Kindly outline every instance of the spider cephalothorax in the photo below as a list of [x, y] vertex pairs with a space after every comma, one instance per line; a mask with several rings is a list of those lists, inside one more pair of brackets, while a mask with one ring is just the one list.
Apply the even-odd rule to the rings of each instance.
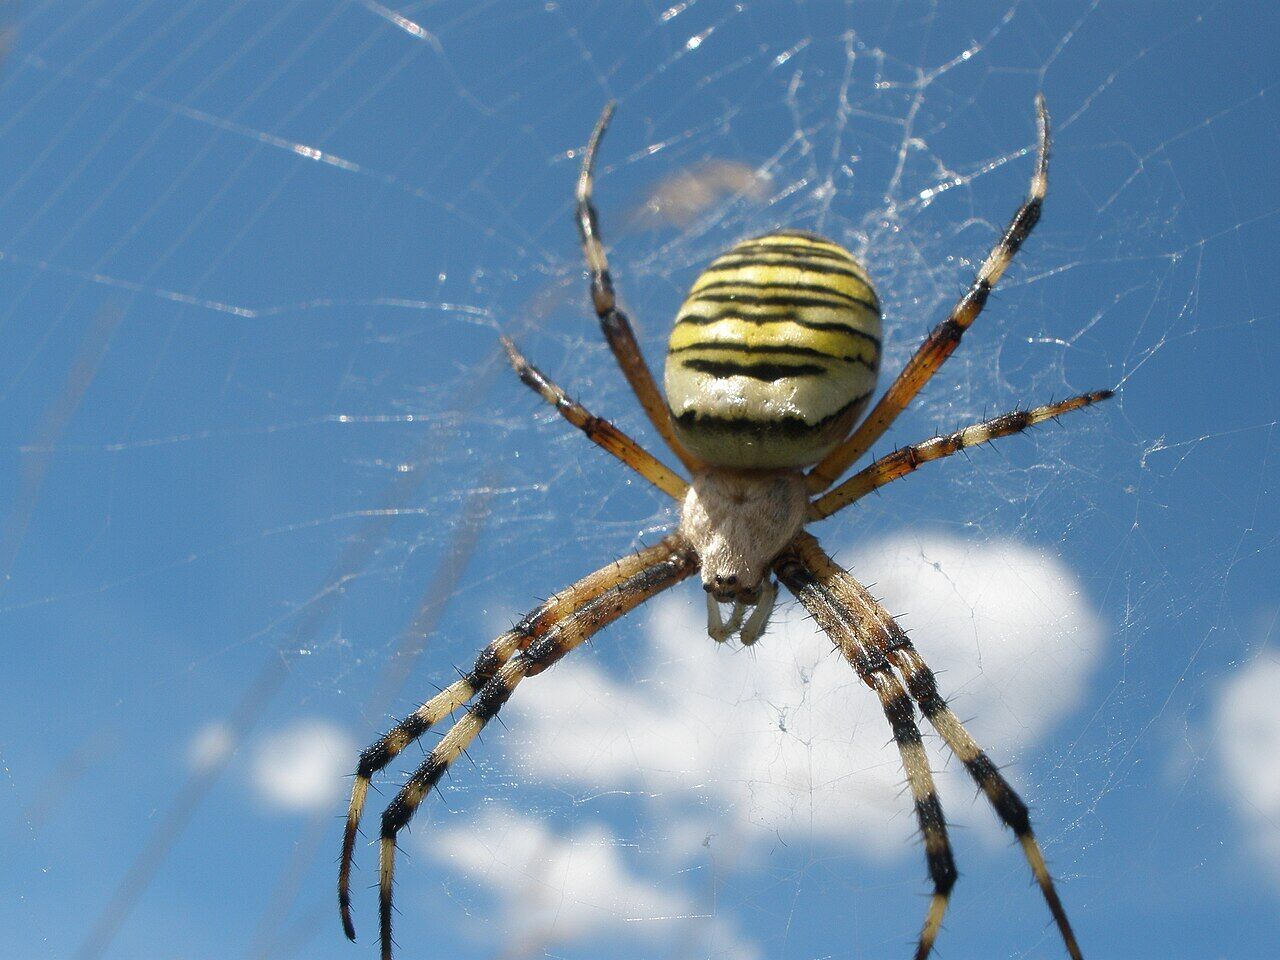
[[[940, 696], [934, 676], [905, 633], [862, 585], [834, 562], [804, 528], [935, 459], [1008, 435], [1111, 396], [1108, 390], [1015, 412], [895, 450], [828, 490], [885, 432], [954, 350], [1039, 217], [1047, 182], [1048, 120], [1042, 97], [1037, 99], [1040, 147], [1029, 194], [947, 318], [934, 329], [862, 422], [856, 421], [873, 393], [880, 356], [880, 306], [864, 268], [841, 246], [808, 232], [780, 231], [745, 241], [716, 259], [699, 278], [677, 316], [666, 363], [666, 399], [659, 391], [625, 314], [618, 307], [591, 197], [594, 156], [613, 109], [606, 108], [587, 147], [577, 190], [577, 220], [591, 276], [593, 304], [610, 348], [651, 423], [694, 479], [688, 482], [607, 421], [593, 416], [503, 340], [516, 372], [569, 422], [681, 505], [678, 527], [658, 544], [603, 567], [550, 598], [483, 650], [471, 671], [428, 700], [361, 754], [348, 813], [339, 871], [339, 900], [345, 932], [354, 939], [348, 888], [355, 841], [371, 777], [434, 724], [465, 706], [465, 712], [431, 750], [383, 813], [380, 835], [380, 935], [383, 960], [391, 958], [392, 891], [397, 837], [428, 793], [526, 678], [536, 676], [609, 623], [700, 570], [708, 598], [710, 635], [721, 642], [736, 633], [746, 645], [763, 635], [780, 581], [793, 593], [879, 700], [900, 753], [923, 839], [933, 891], [914, 957], [924, 960], [932, 950], [957, 875], [945, 823], [916, 720], [917, 706], [1015, 834], [1073, 960], [1081, 960], [1080, 950], [1030, 825], [1027, 808]], [[734, 605], [728, 622], [720, 618], [720, 601]]]
[[[703, 585], [711, 601], [709, 631], [714, 640], [728, 639], [722, 628], [715, 625], [719, 612], [714, 602], [735, 603], [735, 607], [755, 605], [762, 599], [773, 562], [803, 527], [809, 503], [802, 472], [781, 470], [763, 472], [710, 468], [695, 475], [682, 505], [678, 532], [694, 549], [700, 560]], [[753, 623], [753, 629], [743, 634], [744, 643], [752, 643], [765, 628], [773, 594], [769, 591], [762, 612]], [[740, 619], [742, 611], [735, 608], [734, 615]]]

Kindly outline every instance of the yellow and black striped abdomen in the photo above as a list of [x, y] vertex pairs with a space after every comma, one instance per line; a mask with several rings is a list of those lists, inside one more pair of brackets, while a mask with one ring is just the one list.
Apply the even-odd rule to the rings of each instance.
[[842, 247], [811, 233], [783, 231], [744, 241], [712, 262], [695, 282], [677, 317], [669, 344], [665, 373], [666, 394], [679, 439], [690, 451], [711, 465], [742, 468], [800, 467], [816, 461], [850, 431], [874, 389], [879, 364], [881, 323], [879, 302], [861, 265]]

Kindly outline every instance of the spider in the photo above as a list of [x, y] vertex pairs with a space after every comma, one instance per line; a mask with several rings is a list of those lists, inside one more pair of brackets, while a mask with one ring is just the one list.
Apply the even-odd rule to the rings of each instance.
[[607, 625], [698, 571], [707, 594], [708, 634], [720, 643], [737, 633], [743, 645], [754, 644], [765, 631], [781, 582], [790, 590], [879, 699], [896, 744], [913, 798], [933, 890], [914, 955], [924, 960], [933, 948], [957, 875], [945, 821], [915, 717], [917, 705], [1018, 840], [1071, 958], [1081, 960], [1080, 950], [1029, 821], [1028, 808], [941, 697], [933, 674], [902, 629], [861, 583], [835, 563], [805, 528], [925, 464], [1112, 397], [1109, 389], [1010, 413], [896, 450], [831, 487], [880, 438], [955, 349], [1040, 217], [1047, 184], [1049, 121], [1043, 96], [1037, 96], [1038, 153], [1028, 195], [945, 320], [935, 327], [864, 420], [858, 419], [873, 393], [879, 364], [881, 309], [866, 272], [848, 251], [816, 234], [786, 229], [744, 241], [713, 261], [697, 279], [677, 315], [666, 358], [664, 399], [639, 348], [629, 318], [619, 309], [592, 199], [594, 159], [614, 109], [607, 104], [588, 143], [577, 185], [575, 217], [591, 279], [591, 296], [605, 339], [652, 425], [693, 478], [687, 481], [606, 420], [593, 415], [523, 357], [509, 338], [501, 338], [518, 377], [594, 442], [680, 504], [680, 523], [661, 542], [591, 573], [541, 604], [481, 652], [472, 670], [426, 702], [360, 754], [345, 828], [337, 887], [345, 935], [354, 940], [349, 885], [355, 842], [371, 778], [436, 723], [462, 707], [466, 708], [398, 792], [381, 817], [379, 876], [381, 957], [392, 958], [393, 875], [398, 835], [442, 775], [501, 709], [521, 682], [544, 671]]

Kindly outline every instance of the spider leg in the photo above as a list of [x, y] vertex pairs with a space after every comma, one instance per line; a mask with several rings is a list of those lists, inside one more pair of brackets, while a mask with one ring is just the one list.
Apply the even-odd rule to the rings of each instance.
[[667, 405], [642, 354], [629, 318], [617, 305], [614, 286], [600, 234], [597, 212], [592, 202], [594, 167], [597, 150], [614, 112], [615, 104], [611, 101], [604, 108], [586, 148], [576, 191], [576, 220], [583, 250], [591, 275], [592, 303], [606, 340], [628, 382], [648, 417], [663, 439], [688, 470], [695, 471], [701, 464], [676, 438]]
[[1027, 197], [1015, 214], [1001, 238], [989, 253], [968, 290], [955, 305], [946, 319], [934, 328], [875, 406], [850, 437], [823, 458], [808, 474], [809, 488], [814, 494], [826, 489], [854, 462], [869, 450], [955, 350], [964, 334], [981, 312], [991, 292], [1038, 221], [1046, 191], [1050, 139], [1048, 114], [1043, 95], [1037, 95], [1036, 102], [1039, 137], [1038, 157]]
[[583, 578], [538, 606], [508, 631], [489, 643], [478, 657], [471, 671], [430, 699], [362, 752], [355, 777], [344, 833], [338, 880], [339, 904], [344, 930], [349, 939], [356, 939], [350, 908], [350, 876], [357, 834], [372, 776], [391, 762], [402, 750], [447, 715], [468, 702], [517, 653], [562, 624], [584, 607], [672, 557], [672, 545], [666, 539], [659, 544], [623, 558]]
[[[779, 578], [792, 591], [853, 666], [861, 679], [877, 694], [894, 736], [913, 797], [918, 822], [924, 841], [927, 863], [934, 890], [918, 939], [915, 960], [925, 960], [931, 952], [947, 908], [950, 892], [958, 877], [942, 811], [917, 723], [911, 697], [893, 672], [889, 660], [877, 643], [862, 611], [848, 605], [830, 589], [829, 579], [816, 572], [797, 552], [787, 552], [774, 566]], [[793, 544], [813, 539], [803, 533]]]
[[392, 897], [397, 836], [452, 763], [499, 712], [522, 679], [541, 673], [598, 631], [663, 590], [685, 579], [698, 568], [698, 559], [687, 543], [677, 535], [670, 535], [649, 552], [648, 564], [628, 576], [617, 576], [613, 568], [605, 568], [613, 577], [608, 587], [587, 601], [570, 601], [543, 632], [503, 665], [481, 686], [465, 713], [447, 732], [396, 795], [382, 816], [379, 872], [381, 957], [385, 960], [392, 960]]
[[842, 606], [852, 611], [882, 653], [904, 677], [908, 691], [920, 706], [923, 714], [966, 768], [986, 797], [1003, 823], [1014, 832], [1058, 928], [1069, 956], [1074, 960], [1082, 960], [1081, 951], [1058, 894], [1031, 826], [1027, 807], [963, 726], [938, 692], [935, 678], [902, 629], [862, 585], [834, 562], [809, 534], [801, 534], [792, 543], [793, 556]]
[[503, 336], [502, 341], [510, 361], [521, 381], [535, 391], [567, 421], [580, 429], [589, 439], [677, 501], [682, 501], [688, 489], [687, 482], [664, 465], [637, 443], [608, 421], [593, 415], [584, 407], [567, 396], [563, 390], [523, 356], [511, 340]]
[[903, 647], [890, 653], [890, 658], [905, 678], [909, 689], [929, 721], [964, 765], [977, 785], [983, 792], [1001, 820], [1015, 835], [1059, 930], [1071, 960], [1082, 960], [1081, 951], [1030, 823], [1028, 808], [938, 693], [934, 674], [909, 642]]
[[1113, 396], [1113, 390], [1104, 390], [1081, 395], [1064, 401], [1013, 412], [966, 427], [947, 436], [939, 436], [898, 450], [877, 460], [813, 502], [809, 511], [810, 521], [828, 517], [878, 488], [907, 475], [924, 463], [950, 456], [965, 449], [1018, 433], [1038, 424], [1072, 411], [1090, 406]]

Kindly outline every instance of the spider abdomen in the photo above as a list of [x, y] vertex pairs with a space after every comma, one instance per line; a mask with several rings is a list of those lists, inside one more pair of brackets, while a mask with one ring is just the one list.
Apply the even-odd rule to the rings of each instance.
[[744, 241], [713, 261], [697, 279], [677, 316], [666, 359], [665, 387], [677, 435], [689, 450], [710, 465], [741, 468], [797, 468], [814, 462], [846, 436], [873, 392], [880, 358], [880, 305], [867, 275], [856, 259], [839, 245], [807, 232], [782, 231]]

